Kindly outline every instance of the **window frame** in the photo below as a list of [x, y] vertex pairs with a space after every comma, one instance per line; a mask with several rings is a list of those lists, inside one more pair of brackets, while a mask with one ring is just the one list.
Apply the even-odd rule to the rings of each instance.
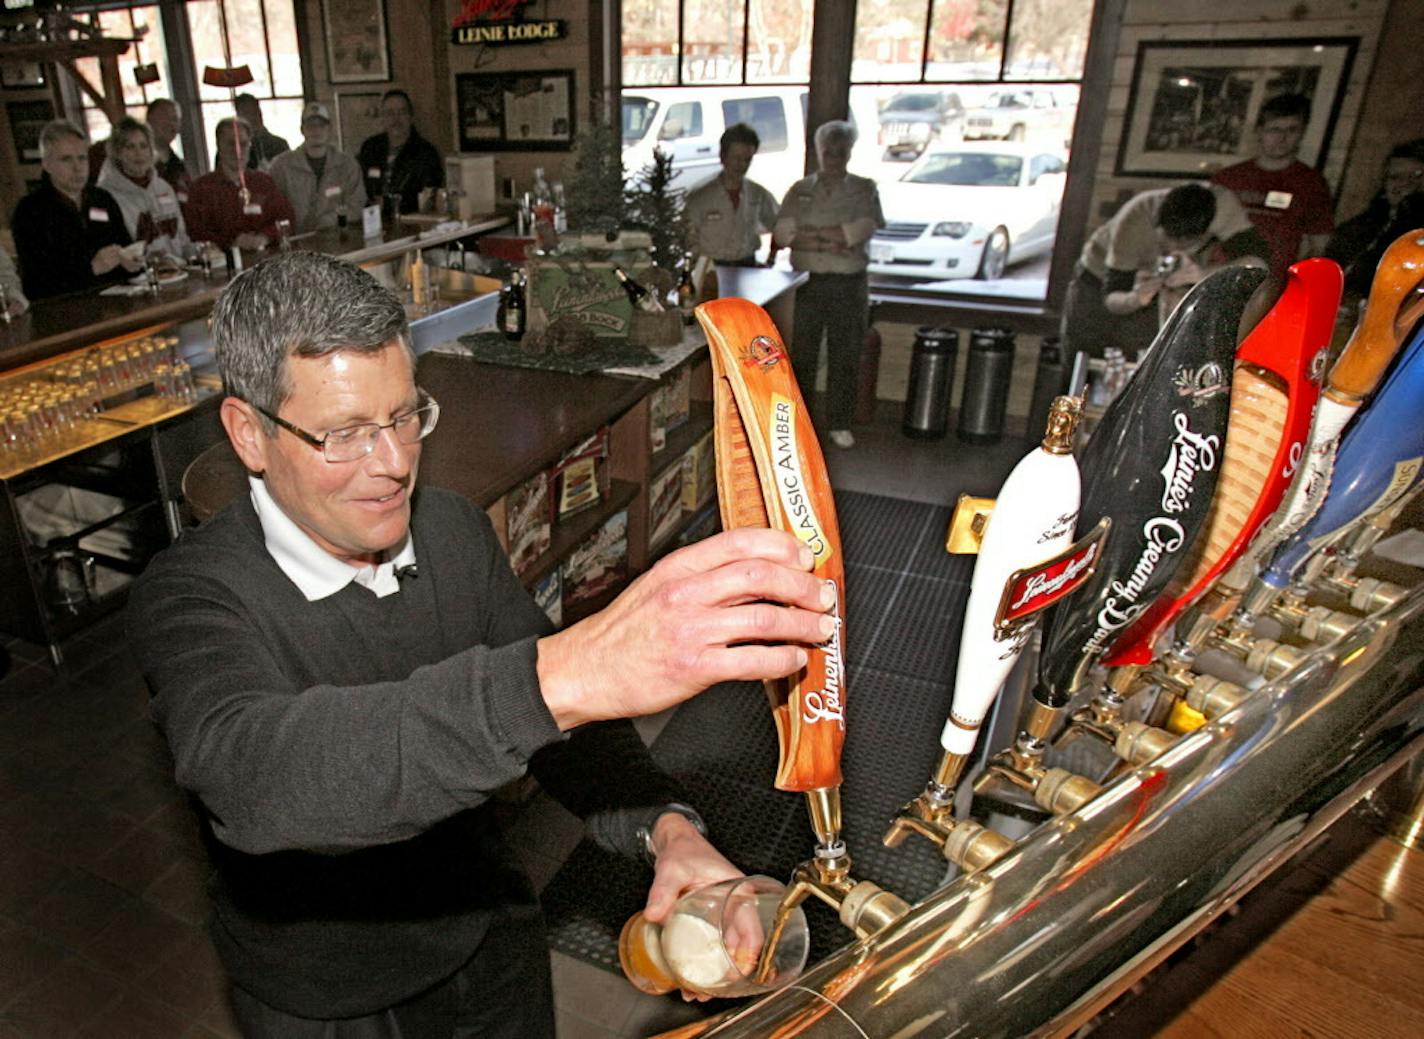
[[[97, 17], [98, 12], [148, 7], [156, 8], [165, 46], [164, 52], [169, 78], [167, 96], [179, 104], [184, 115], [179, 140], [184, 158], [197, 174], [212, 169], [208, 108], [230, 102], [203, 98], [200, 84], [202, 67], [208, 63], [194, 49], [188, 18], [188, 5], [199, 0], [79, 0], [67, 9], [74, 18]], [[305, 23], [306, 0], [260, 0], [263, 53], [268, 63], [269, 89], [258, 101], [303, 101], [314, 94], [311, 55]], [[291, 3], [301, 82], [299, 94], [276, 94], [268, 5], [274, 2]], [[98, 108], [67, 72], [56, 79], [66, 112], [79, 112], [81, 128], [88, 134], [87, 112]], [[126, 114], [136, 114], [139, 119], [151, 99], [145, 86], [143, 106], [124, 105]], [[248, 86], [233, 93], [254, 92]]]

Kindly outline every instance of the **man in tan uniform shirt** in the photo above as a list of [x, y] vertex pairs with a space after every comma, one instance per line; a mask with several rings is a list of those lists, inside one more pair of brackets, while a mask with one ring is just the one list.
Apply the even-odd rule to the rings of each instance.
[[767, 189], [745, 177], [761, 142], [754, 130], [744, 123], [737, 123], [725, 130], [720, 139], [721, 171], [716, 177], [689, 192], [685, 204], [686, 219], [692, 236], [693, 252], [724, 264], [756, 267], [761, 234], [773, 231], [779, 208], [774, 197]]

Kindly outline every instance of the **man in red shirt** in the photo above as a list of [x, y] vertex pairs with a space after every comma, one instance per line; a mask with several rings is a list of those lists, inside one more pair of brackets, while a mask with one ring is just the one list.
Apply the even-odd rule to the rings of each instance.
[[245, 169], [251, 138], [250, 128], [240, 119], [230, 117], [220, 121], [216, 127], [217, 169], [194, 180], [190, 186], [184, 214], [190, 238], [195, 242], [207, 241], [226, 251], [235, 245], [242, 250], [260, 251], [279, 240], [278, 221], [287, 220], [290, 227], [295, 224], [295, 211], [271, 177], [262, 171]]
[[1256, 125], [1258, 152], [1254, 158], [1217, 171], [1212, 181], [1233, 191], [1270, 247], [1270, 266], [1273, 276], [1284, 278], [1287, 268], [1299, 258], [1321, 255], [1333, 227], [1333, 202], [1329, 187], [1320, 173], [1298, 160], [1297, 155], [1310, 112], [1310, 101], [1301, 94], [1287, 94], [1269, 99], [1261, 108]]

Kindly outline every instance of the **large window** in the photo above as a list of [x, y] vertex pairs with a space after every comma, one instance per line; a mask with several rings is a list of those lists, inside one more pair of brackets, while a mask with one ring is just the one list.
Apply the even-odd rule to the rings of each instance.
[[622, 7], [622, 79], [624, 87], [806, 83], [809, 76], [813, 0], [681, 0], [624, 0]]
[[[266, 127], [292, 144], [300, 140], [300, 116], [303, 103], [301, 66], [292, 0], [225, 0], [221, 9], [215, 0], [188, 0], [186, 11], [195, 54], [200, 65], [221, 65], [223, 55], [219, 11], [224, 9], [233, 67], [247, 65], [255, 80], [237, 91], [259, 98]], [[197, 72], [204, 123], [209, 128], [232, 111], [230, 90], [203, 83], [201, 66]], [[210, 130], [203, 138], [212, 147]]]
[[[155, 4], [89, 13], [89, 20], [100, 25], [106, 37], [139, 38], [138, 43], [130, 47], [118, 59], [126, 113], [140, 119], [144, 117], [147, 104], [156, 98], [173, 96], [172, 81], [159, 11]], [[81, 93], [84, 121], [92, 140], [107, 138], [111, 124], [106, 114], [87, 93]], [[93, 87], [102, 88], [100, 64], [98, 58], [84, 58], [76, 60], [76, 68]], [[140, 65], [155, 65], [158, 79], [142, 84], [134, 73]]]
[[878, 181], [888, 227], [870, 242], [872, 282], [884, 290], [1045, 300], [1094, 0], [858, 0], [850, 91], [850, 111], [861, 133], [849, 168]]
[[[205, 149], [213, 147], [211, 130], [216, 121], [232, 113], [231, 91], [203, 83], [203, 67], [224, 65], [220, 12], [225, 12], [232, 67], [247, 66], [254, 80], [236, 91], [254, 94], [261, 103], [266, 127], [294, 144], [300, 139], [300, 114], [303, 102], [302, 73], [293, 0], [223, 0], [186, 0], [183, 7], [197, 67], [190, 72], [173, 68], [156, 4], [106, 5], [105, 10], [90, 12], [86, 17], [102, 26], [105, 36], [131, 38], [148, 31], [118, 59], [126, 112], [142, 119], [148, 103], [158, 97], [178, 97], [187, 91], [175, 89], [174, 78], [197, 84], [199, 111], [185, 111], [185, 118], [196, 124]], [[87, 93], [81, 94], [85, 123], [92, 140], [106, 139], [110, 130], [109, 118]], [[101, 86], [99, 59], [81, 59], [76, 65], [94, 87]], [[159, 78], [142, 84], [134, 72], [138, 65], [156, 64]], [[202, 157], [190, 157], [199, 165]]]

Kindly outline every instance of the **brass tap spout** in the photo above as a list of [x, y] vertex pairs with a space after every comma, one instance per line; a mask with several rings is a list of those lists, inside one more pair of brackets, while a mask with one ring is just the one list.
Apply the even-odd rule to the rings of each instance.
[[1124, 665], [1111, 671], [1106, 685], [1101, 688], [1090, 703], [1072, 715], [1071, 724], [1077, 730], [1088, 733], [1112, 745], [1123, 724], [1123, 709], [1128, 699], [1141, 689], [1147, 687], [1151, 682], [1140, 681], [1145, 677], [1143, 667], [1138, 665]]
[[1279, 589], [1275, 588], [1258, 579], [1244, 593], [1236, 610], [1218, 629], [1217, 635], [1212, 641], [1217, 648], [1243, 659], [1249, 654], [1254, 637], [1254, 629], [1257, 619], [1267, 612], [1281, 593]]
[[983, 793], [997, 778], [1030, 793], [1039, 807], [1053, 814], [1068, 814], [1100, 793], [1101, 787], [1092, 781], [1059, 768], [1047, 768], [1043, 762], [1043, 753], [1062, 709], [1049, 707], [1035, 698], [1031, 700], [1030, 713], [1013, 746], [993, 757], [975, 785], [976, 792]]
[[968, 756], [944, 752], [926, 789], [917, 797], [903, 806], [892, 820], [883, 838], [885, 847], [896, 848], [913, 832], [940, 847], [945, 858], [969, 873], [992, 864], [1013, 848], [1013, 841], [970, 820], [954, 819], [953, 797]]
[[942, 846], [954, 824], [953, 815], [953, 797], [968, 756], [944, 751], [922, 793], [902, 807], [893, 819], [882, 840], [885, 846], [891, 848], [899, 846], [912, 831]]
[[856, 882], [850, 873], [851, 861], [843, 846], [840, 855], [822, 855], [820, 847], [813, 857], [795, 867], [785, 895], [777, 909], [772, 926], [765, 937], [757, 969], [757, 982], [767, 984], [774, 972], [774, 952], [792, 912], [809, 896], [813, 895], [836, 910], [842, 922], [861, 939], [880, 931], [906, 914], [910, 908], [909, 903], [869, 881]]

